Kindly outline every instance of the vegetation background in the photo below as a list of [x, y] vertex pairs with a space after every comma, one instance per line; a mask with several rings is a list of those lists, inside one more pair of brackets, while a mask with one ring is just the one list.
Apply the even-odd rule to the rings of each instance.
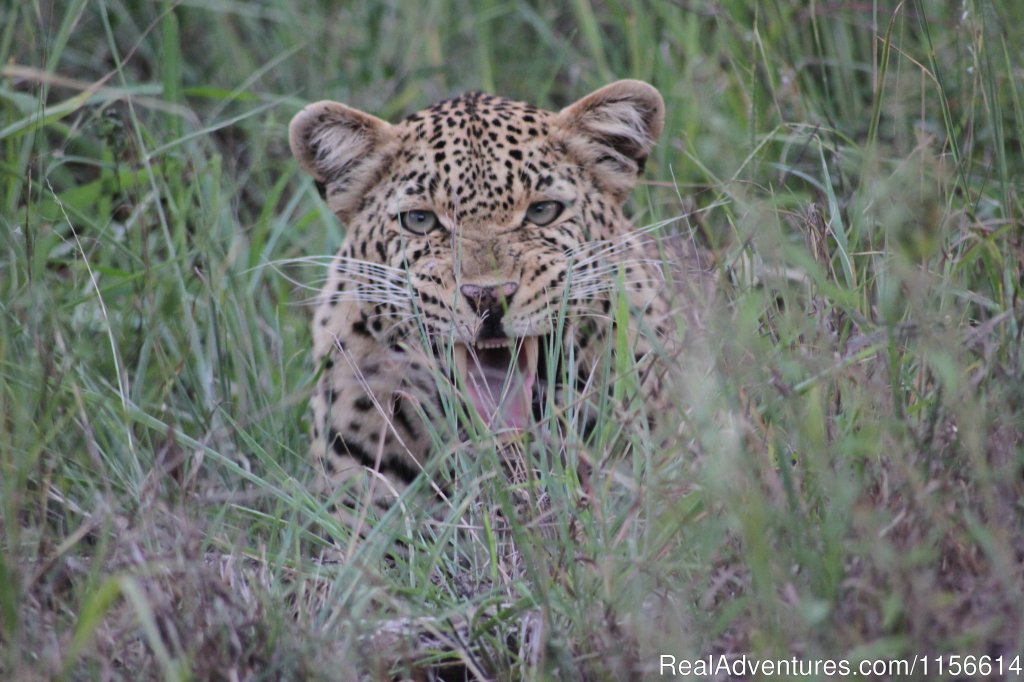
[[[455, 0], [252, 1], [10, 0], [0, 10], [0, 673], [2, 679], [427, 679], [436, 674], [504, 679], [623, 679], [659, 675], [659, 655], [864, 660], [956, 655], [911, 677], [1006, 676], [1024, 654], [1024, 239], [1021, 220], [1024, 159], [1024, 4], [1010, 0], [823, 1]], [[312, 381], [306, 305], [322, 275], [308, 259], [332, 253], [344, 234], [287, 153], [286, 122], [306, 102], [329, 97], [392, 119], [466, 89], [483, 89], [557, 108], [620, 76], [645, 79], [662, 90], [669, 110], [665, 133], [632, 205], [639, 225], [696, 212], [665, 230], [696, 229], [713, 255], [722, 292], [707, 366], [679, 399], [680, 438], [664, 447], [626, 425], [628, 458], [600, 474], [589, 508], [578, 508], [578, 484], [566, 466], [540, 471], [528, 493], [546, 495], [544, 522], [512, 522], [510, 544], [489, 527], [471, 540], [425, 524], [352, 541], [307, 491], [305, 404]], [[511, 504], [492, 458], [483, 457], [452, 508]], [[325, 536], [347, 547], [345, 562], [328, 561]], [[400, 535], [410, 551], [388, 560], [385, 549]], [[600, 463], [602, 441], [579, 450]]]

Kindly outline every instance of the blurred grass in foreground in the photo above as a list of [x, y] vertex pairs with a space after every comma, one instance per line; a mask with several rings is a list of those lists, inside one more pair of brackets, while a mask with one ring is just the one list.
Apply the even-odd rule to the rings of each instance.
[[[387, 679], [395, 659], [417, 668], [446, 658], [501, 679], [609, 679], [658, 674], [659, 654], [745, 653], [754, 658], [905, 658], [926, 654], [1024, 656], [1024, 451], [1024, 302], [1022, 57], [1024, 4], [989, 2], [572, 2], [563, 7], [517, 1], [160, 3], [71, 0], [9, 4], [0, 11], [0, 147], [0, 643], [0, 676], [9, 679], [345, 678]], [[353, 543], [344, 565], [318, 561], [323, 526], [345, 545], [346, 529], [332, 526], [323, 501], [307, 494], [305, 403], [313, 378], [305, 307], [320, 273], [296, 259], [332, 253], [343, 233], [288, 156], [285, 129], [291, 114], [308, 101], [330, 97], [393, 119], [456, 92], [478, 87], [556, 108], [619, 76], [649, 80], [667, 97], [667, 129], [633, 203], [638, 225], [697, 211], [696, 228], [715, 256], [724, 299], [710, 322], [711, 352], [687, 371], [678, 414], [682, 435], [666, 449], [627, 423], [628, 460], [597, 469], [590, 506], [581, 510], [575, 471], [552, 456], [532, 483], [509, 491], [493, 451], [463, 463], [450, 525], [385, 526], [366, 543]], [[499, 507], [514, 519], [520, 496], [544, 507], [540, 520], [496, 531], [486, 510]], [[567, 441], [567, 457], [605, 461], [600, 448]], [[408, 556], [382, 559], [398, 533], [410, 540]], [[481, 524], [472, 541], [451, 531], [455, 522]]]

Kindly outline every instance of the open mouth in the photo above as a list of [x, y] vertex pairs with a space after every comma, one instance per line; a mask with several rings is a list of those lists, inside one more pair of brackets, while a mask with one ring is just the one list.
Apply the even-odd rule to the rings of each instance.
[[539, 343], [538, 337], [530, 336], [513, 339], [498, 339], [478, 342], [472, 345], [456, 343], [453, 349], [454, 363], [458, 382], [487, 426], [496, 429], [525, 430], [528, 426], [534, 400], [534, 394], [537, 378]]

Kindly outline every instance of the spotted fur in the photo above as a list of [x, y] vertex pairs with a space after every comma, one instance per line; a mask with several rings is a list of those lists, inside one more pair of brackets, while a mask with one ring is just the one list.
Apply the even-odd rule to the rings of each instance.
[[[431, 453], [431, 431], [444, 423], [436, 382], [452, 375], [452, 343], [472, 345], [483, 339], [519, 339], [552, 335], [564, 305], [565, 351], [572, 350], [584, 385], [612, 335], [614, 290], [624, 281], [633, 320], [628, 339], [641, 365], [651, 349], [637, 339], [641, 327], [656, 338], [665, 336], [668, 307], [660, 272], [621, 209], [663, 127], [663, 101], [656, 90], [643, 82], [624, 80], [606, 86], [557, 113], [501, 97], [474, 92], [439, 103], [394, 125], [332, 101], [308, 105], [290, 123], [290, 145], [302, 168], [312, 176], [331, 210], [343, 221], [348, 231], [319, 299], [313, 320], [314, 360], [323, 371], [312, 399], [312, 452], [331, 488], [358, 478], [372, 482], [374, 501], [396, 494], [418, 475]], [[641, 378], [646, 399], [655, 400], [662, 387], [658, 371]], [[555, 212], [563, 207], [547, 225], [533, 216]], [[432, 223], [432, 230], [420, 235], [416, 229]]]

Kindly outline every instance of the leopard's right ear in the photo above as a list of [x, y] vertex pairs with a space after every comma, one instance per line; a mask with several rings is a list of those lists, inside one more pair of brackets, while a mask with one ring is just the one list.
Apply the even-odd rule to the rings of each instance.
[[386, 160], [388, 144], [394, 137], [392, 125], [371, 115], [332, 101], [320, 101], [307, 106], [294, 117], [289, 126], [289, 141], [292, 152], [302, 168], [312, 176], [329, 207], [343, 218], [357, 208], [360, 197], [374, 179], [378, 170]]

